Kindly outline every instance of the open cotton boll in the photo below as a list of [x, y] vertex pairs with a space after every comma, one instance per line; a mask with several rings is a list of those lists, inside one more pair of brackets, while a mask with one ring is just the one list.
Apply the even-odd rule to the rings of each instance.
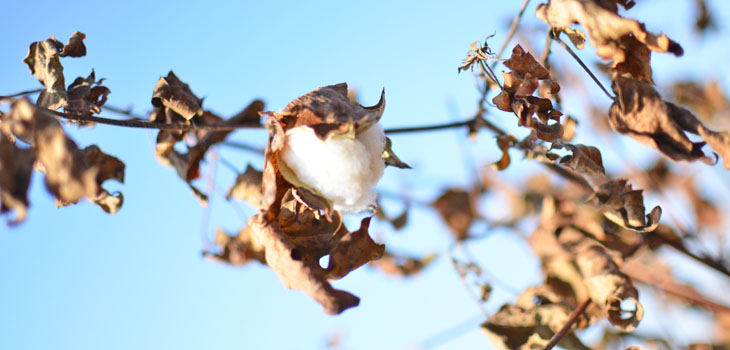
[[286, 131], [286, 144], [281, 154], [281, 158], [297, 177], [303, 183], [331, 202], [334, 209], [354, 213], [366, 210], [375, 205], [376, 194], [373, 188], [384, 173], [385, 163], [381, 156], [386, 144], [386, 140], [383, 128], [379, 124], [375, 124], [353, 138], [342, 135], [333, 135], [324, 141], [316, 136], [312, 128], [305, 126], [297, 127]]

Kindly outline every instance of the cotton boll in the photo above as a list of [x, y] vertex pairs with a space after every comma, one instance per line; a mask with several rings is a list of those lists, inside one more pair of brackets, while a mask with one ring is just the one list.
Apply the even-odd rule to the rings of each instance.
[[334, 209], [346, 212], [362, 212], [375, 204], [376, 194], [373, 188], [384, 172], [385, 163], [381, 157], [386, 142], [384, 132], [380, 125], [376, 124], [352, 138], [342, 135], [333, 135], [324, 141], [317, 137], [311, 127], [301, 126], [286, 131], [286, 145], [280, 154], [284, 162], [294, 173], [300, 181], [333, 203]]

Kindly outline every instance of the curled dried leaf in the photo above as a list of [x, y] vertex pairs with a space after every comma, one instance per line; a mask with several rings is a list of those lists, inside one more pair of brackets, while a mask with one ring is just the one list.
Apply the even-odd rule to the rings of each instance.
[[670, 52], [678, 56], [684, 54], [681, 46], [663, 34], [656, 35], [646, 31], [644, 24], [632, 19], [625, 18], [618, 15], [616, 2], [609, 2], [610, 6], [601, 1], [591, 0], [552, 0], [545, 4], [540, 4], [535, 12], [537, 17], [554, 28], [566, 28], [576, 23], [580, 24], [586, 31], [591, 44], [597, 48], [597, 54], [604, 58], [609, 58], [613, 60], [613, 71], [619, 73], [628, 73], [637, 79], [653, 84], [651, 77], [651, 69], [649, 61], [650, 51], [661, 52]]
[[288, 104], [282, 111], [268, 114], [279, 120], [286, 131], [301, 126], [307, 126], [313, 129], [316, 135], [323, 140], [327, 139], [331, 133], [346, 134], [354, 132], [358, 133], [369, 128], [381, 119], [385, 106], [385, 90], [382, 91], [380, 99], [376, 105], [368, 107], [362, 106], [349, 99], [347, 83], [341, 83], [318, 88], [297, 98]]
[[41, 109], [37, 108], [25, 99], [15, 101], [10, 112], [0, 125], [6, 135], [10, 133], [34, 146], [37, 158], [36, 167], [46, 174], [45, 181], [48, 188], [54, 195], [59, 206], [77, 203], [81, 198], [86, 197], [98, 204], [106, 211], [112, 213], [116, 212], [122, 204], [122, 198], [121, 193], [112, 195], [100, 187], [103, 181], [112, 178], [122, 182], [124, 178], [124, 164], [116, 158], [105, 154], [96, 146], [92, 145], [83, 150], [79, 149], [75, 142], [66, 136], [63, 129], [57, 120]]
[[493, 163], [492, 162], [492, 167], [497, 170], [503, 170], [507, 168], [510, 164], [511, 160], [509, 154], [509, 148], [517, 141], [515, 137], [510, 134], [503, 135], [497, 136], [497, 144], [501, 151], [502, 151], [502, 155], [501, 159]]
[[431, 204], [435, 208], [451, 230], [453, 235], [460, 240], [468, 238], [468, 231], [472, 223], [478, 216], [472, 194], [462, 189], [455, 188], [453, 189], [448, 189]]
[[66, 92], [63, 71], [63, 67], [60, 62], [59, 53], [63, 50], [64, 45], [52, 36], [44, 41], [37, 42], [33, 42], [30, 46], [28, 54], [24, 60], [30, 69], [32, 74], [46, 87], [41, 93], [37, 102], [39, 106], [54, 110], [66, 106], [68, 97]]
[[263, 180], [263, 172], [256, 169], [249, 164], [244, 173], [239, 174], [236, 178], [234, 185], [231, 187], [226, 196], [227, 199], [233, 198], [245, 201], [254, 208], [263, 209], [263, 190], [262, 186]]
[[411, 256], [391, 253], [390, 251], [386, 251], [381, 258], [370, 263], [369, 266], [380, 270], [386, 274], [404, 277], [412, 276], [418, 274], [435, 260], [437, 256], [436, 254], [429, 254], [422, 258]]
[[110, 91], [107, 87], [100, 85], [104, 79], [96, 81], [93, 69], [91, 73], [87, 78], [78, 77], [68, 88], [68, 104], [64, 107], [66, 113], [78, 115], [89, 115], [101, 112], [101, 108], [104, 104]]
[[202, 100], [195, 96], [191, 90], [188, 84], [183, 83], [171, 70], [166, 77], [161, 77], [154, 89], [153, 97], [151, 101], [154, 107], [160, 108], [163, 107], [172, 111], [187, 120], [189, 120], [195, 116], [202, 114]]
[[[708, 157], [702, 152], [702, 148], [706, 142], [723, 157], [725, 167], [730, 169], [730, 135], [727, 131], [717, 132], [706, 127], [688, 110], [684, 108], [663, 100], [657, 91], [651, 85], [638, 80], [618, 76], [614, 78], [613, 87], [614, 91], [617, 95], [617, 100], [611, 105], [609, 113], [609, 121], [612, 128], [619, 133], [627, 134], [636, 140], [648, 146], [658, 150], [673, 160], [685, 160], [689, 161], [700, 160], [709, 163], [713, 163], [712, 159]], [[705, 142], [692, 142], [684, 132], [690, 132], [700, 135]]]
[[29, 203], [27, 197], [27, 193], [30, 183], [33, 164], [36, 158], [34, 150], [18, 148], [4, 133], [0, 133], [0, 213], [5, 213], [11, 211], [14, 213], [14, 219], [8, 219], [8, 225], [13, 225], [18, 224], [25, 220]]
[[[514, 113], [519, 119], [519, 125], [533, 129], [539, 138], [546, 141], [553, 142], [562, 136], [563, 128], [559, 121], [561, 112], [553, 108], [552, 102], [548, 99], [532, 95], [539, 86], [538, 81], [545, 81], [551, 86], [550, 93], [558, 93], [559, 85], [551, 80], [548, 70], [544, 67], [528, 52], [523, 49], [520, 45], [516, 45], [513, 49], [511, 58], [504, 62], [507, 67], [514, 70], [504, 74], [504, 90], [493, 98], [492, 102], [501, 110]], [[551, 119], [557, 122], [549, 125]], [[533, 118], [536, 113], [539, 119]]]

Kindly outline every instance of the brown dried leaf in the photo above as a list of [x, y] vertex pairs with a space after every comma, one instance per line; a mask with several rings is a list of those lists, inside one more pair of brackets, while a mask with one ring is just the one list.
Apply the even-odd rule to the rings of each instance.
[[461, 240], [468, 238], [468, 231], [472, 223], [477, 216], [476, 210], [472, 195], [468, 192], [462, 189], [455, 188], [447, 190], [431, 204], [439, 213], [457, 239]]
[[[551, 92], [556, 94], [559, 90], [559, 85], [551, 80], [548, 70], [539, 63], [530, 53], [525, 51], [520, 45], [516, 45], [513, 49], [511, 58], [504, 62], [507, 67], [514, 70], [507, 73], [503, 72], [504, 82], [504, 90], [491, 100], [500, 110], [512, 112], [519, 118], [519, 125], [533, 129], [539, 138], [546, 141], [553, 142], [562, 136], [563, 128], [558, 121], [562, 113], [553, 109], [552, 103], [549, 99], [537, 97], [532, 95], [539, 86], [538, 81], [543, 81], [551, 86]], [[555, 124], [547, 124], [550, 119], [557, 120]], [[537, 113], [539, 120], [533, 117]]]
[[730, 101], [717, 80], [702, 84], [692, 81], [683, 81], [677, 82], [672, 86], [673, 97], [677, 104], [690, 108], [702, 121], [709, 122], [715, 120], [721, 122], [730, 119]]
[[86, 197], [100, 205], [106, 211], [112, 213], [119, 209], [122, 199], [121, 194], [111, 195], [100, 187], [101, 183], [108, 179], [112, 178], [122, 182], [124, 177], [124, 164], [116, 158], [106, 155], [95, 146], [90, 146], [83, 150], [79, 149], [75, 142], [66, 136], [63, 129], [57, 120], [42, 110], [36, 108], [26, 99], [15, 101], [10, 112], [0, 125], [5, 135], [10, 133], [34, 146], [37, 158], [36, 167], [46, 174], [45, 181], [48, 188], [56, 198], [57, 205], [62, 206], [77, 203], [81, 198]]
[[159, 108], [164, 106], [165, 108], [173, 111], [184, 118], [185, 120], [189, 120], [195, 116], [202, 114], [202, 100], [195, 96], [188, 85], [179, 80], [172, 70], [166, 77], [161, 77], [156, 85], [151, 102], [154, 106]]
[[[333, 289], [327, 279], [339, 278], [371, 260], [379, 258], [384, 253], [384, 246], [375, 244], [369, 236], [367, 230], [370, 218], [363, 219], [359, 230], [351, 233], [341, 225], [334, 233], [329, 229], [330, 225], [323, 225], [324, 230], [317, 229], [322, 221], [308, 220], [302, 222], [297, 218], [298, 214], [282, 208], [281, 214], [288, 212], [295, 217], [284, 220], [285, 225], [279, 220], [272, 222], [266, 220], [266, 213], [255, 215], [248, 222], [254, 243], [264, 248], [265, 261], [279, 276], [281, 281], [287, 288], [301, 290], [323, 306], [327, 314], [338, 314], [347, 309], [358, 305], [360, 299], [345, 291]], [[319, 266], [319, 258], [329, 254], [329, 265], [326, 269]], [[307, 210], [301, 213], [310, 216], [312, 211]], [[314, 235], [312, 229], [317, 230]]]
[[264, 253], [264, 248], [253, 241], [252, 232], [249, 226], [245, 226], [237, 236], [232, 236], [219, 229], [216, 232], [214, 242], [220, 250], [218, 251], [204, 251], [202, 256], [215, 260], [237, 266], [244, 265], [254, 260], [266, 265]]
[[81, 57], [86, 55], [86, 48], [83, 42], [86, 36], [85, 34], [77, 31], [75, 31], [69, 39], [68, 43], [65, 45], [59, 55], [62, 57]]
[[[643, 308], [638, 301], [638, 292], [629, 278], [620, 271], [616, 262], [606, 248], [595, 241], [574, 230], [564, 230], [560, 235], [561, 244], [574, 255], [575, 262], [582, 276], [590, 297], [593, 302], [601, 307], [604, 314], [615, 328], [623, 332], [632, 332], [643, 317]], [[622, 302], [631, 301], [635, 304], [635, 309], [622, 309]]]
[[238, 200], [243, 200], [253, 207], [259, 209], [263, 209], [263, 189], [262, 185], [263, 179], [263, 172], [256, 169], [249, 164], [246, 169], [245, 172], [238, 175], [233, 186], [231, 187], [226, 196], [227, 199], [234, 198]]
[[648, 232], [652, 231], [657, 227], [662, 212], [659, 206], [654, 207], [651, 212], [644, 217], [645, 209], [643, 202], [642, 190], [633, 190], [631, 184], [625, 179], [617, 179], [608, 181], [598, 186], [589, 201], [601, 210], [608, 219], [625, 228], [641, 232]]
[[618, 99], [611, 105], [609, 113], [609, 121], [612, 128], [619, 133], [627, 134], [636, 140], [663, 153], [674, 160], [702, 160], [709, 163], [714, 162], [701, 151], [704, 142], [693, 142], [686, 136], [685, 132], [691, 132], [699, 135], [714, 149], [723, 157], [725, 167], [730, 169], [730, 135], [727, 131], [716, 132], [706, 127], [688, 110], [684, 108], [663, 100], [657, 91], [650, 85], [635, 79], [617, 76], [614, 80], [613, 87]]
[[386, 250], [381, 259], [371, 262], [369, 266], [380, 270], [386, 274], [403, 277], [413, 276], [419, 273], [436, 259], [437, 255], [433, 253], [421, 258], [406, 255], [394, 254]]
[[506, 169], [510, 164], [509, 148], [517, 141], [515, 137], [509, 133], [504, 135], [497, 136], [497, 144], [501, 151], [502, 151], [502, 155], [501, 159], [491, 164], [493, 168], [500, 171]]
[[565, 147], [572, 152], [572, 155], [567, 155], [560, 159], [560, 163], [567, 166], [580, 173], [592, 177], [605, 177], [605, 170], [602, 161], [602, 157], [600, 151], [596, 147], [583, 145], [579, 144], [575, 145], [569, 144], [564, 144]]
[[[649, 50], [659, 52], [670, 52], [678, 56], [684, 54], [681, 46], [663, 34], [657, 36], [646, 31], [644, 24], [632, 19], [624, 18], [617, 14], [616, 1], [608, 6], [604, 3], [594, 0], [552, 0], [545, 4], [540, 4], [536, 11], [536, 16], [551, 26], [557, 28], [565, 28], [577, 23], [587, 31], [590, 43], [596, 47], [598, 56], [613, 59], [613, 69], [619, 73], [629, 73], [636, 78], [652, 84], [651, 71], [649, 60], [650, 54]], [[622, 66], [618, 66], [628, 60], [633, 61]]]
[[33, 42], [30, 46], [28, 54], [24, 60], [30, 69], [32, 74], [46, 87], [39, 96], [37, 104], [42, 107], [55, 110], [66, 105], [68, 97], [66, 93], [63, 72], [63, 67], [60, 62], [59, 55], [64, 45], [53, 37], [51, 37], [46, 40], [39, 42]]
[[[550, 339], [567, 321], [571, 311], [569, 307], [557, 304], [537, 305], [532, 308], [526, 308], [516, 305], [504, 304], [499, 311], [491, 315], [488, 320], [483, 323], [482, 327], [496, 348], [502, 350], [515, 350], [542, 349]], [[566, 349], [589, 350], [572, 332], [562, 338], [558, 345]]]
[[30, 184], [32, 169], [36, 158], [34, 149], [22, 149], [18, 148], [2, 133], [0, 133], [0, 213], [5, 213], [10, 211], [14, 211], [14, 219], [8, 219], [8, 225], [13, 225], [18, 224], [25, 220], [29, 203], [27, 197], [27, 191]]
[[78, 77], [68, 88], [67, 92], [68, 98], [68, 102], [64, 109], [66, 113], [78, 115], [90, 115], [101, 112], [101, 108], [107, 100], [107, 95], [111, 92], [108, 88], [100, 85], [104, 79], [96, 81], [93, 69], [91, 73], [87, 78]]
[[393, 152], [392, 147], [392, 142], [390, 138], [386, 137], [386, 145], [382, 155], [382, 157], [385, 161], [386, 165], [392, 166], [403, 169], [412, 169], [409, 165], [399, 159], [397, 155]]
[[311, 127], [317, 136], [324, 140], [333, 132], [344, 134], [365, 130], [379, 121], [384, 111], [385, 105], [385, 90], [382, 91], [380, 99], [376, 105], [369, 107], [365, 107], [351, 101], [348, 96], [347, 83], [335, 84], [318, 88], [297, 98], [291, 102], [281, 111], [275, 113], [267, 112], [279, 121], [285, 130], [304, 125]]

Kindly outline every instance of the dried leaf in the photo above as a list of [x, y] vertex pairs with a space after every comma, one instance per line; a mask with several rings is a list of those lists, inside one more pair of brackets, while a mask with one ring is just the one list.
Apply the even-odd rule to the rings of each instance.
[[[500, 110], [512, 112], [519, 118], [519, 125], [533, 129], [539, 138], [546, 141], [553, 142], [562, 136], [563, 128], [558, 121], [562, 113], [554, 109], [551, 100], [532, 95], [539, 86], [538, 81], [542, 80], [550, 84], [552, 93], [558, 93], [559, 85], [551, 80], [548, 70], [539, 63], [530, 53], [525, 51], [520, 45], [516, 45], [513, 49], [511, 58], [504, 62], [507, 67], [514, 70], [508, 73], [503, 72], [504, 80], [504, 90], [491, 100]], [[553, 124], [547, 123], [551, 119], [558, 122]], [[536, 113], [539, 119], [533, 118]]]
[[386, 137], [386, 146], [381, 157], [385, 160], [385, 164], [391, 166], [404, 169], [412, 169], [409, 165], [399, 159], [397, 155], [396, 156], [391, 147], [392, 147], [392, 141]]
[[227, 199], [234, 198], [238, 200], [244, 200], [253, 207], [259, 209], [263, 209], [263, 189], [262, 185], [263, 177], [263, 172], [257, 170], [249, 164], [246, 169], [245, 172], [238, 175], [233, 186], [231, 187], [226, 196]]
[[[571, 310], [567, 306], [558, 304], [538, 305], [532, 308], [526, 308], [516, 305], [504, 304], [499, 311], [491, 315], [487, 321], [482, 324], [483, 329], [497, 349], [504, 350], [515, 350], [542, 349], [554, 334], [564, 325], [568, 318]], [[579, 339], [571, 333], [563, 337], [558, 345], [566, 349], [587, 350], [591, 349], [581, 343]]]
[[252, 232], [249, 226], [245, 226], [236, 237], [229, 235], [219, 228], [216, 232], [214, 242], [218, 247], [220, 251], [204, 251], [202, 256], [215, 260], [237, 266], [244, 265], [252, 261], [257, 261], [262, 264], [266, 264], [264, 253], [264, 248], [253, 241]]
[[160, 108], [164, 106], [165, 108], [175, 112], [186, 120], [189, 120], [195, 116], [202, 114], [202, 100], [195, 96], [188, 85], [179, 80], [172, 70], [166, 77], [161, 77], [158, 82], [154, 90], [153, 96], [151, 101], [154, 107]]
[[[202, 100], [193, 94], [188, 85], [181, 81], [171, 70], [166, 78], [160, 78], [153, 93], [152, 102], [155, 108], [150, 117], [150, 121], [172, 124], [177, 123], [203, 125], [209, 124], [250, 125], [259, 123], [259, 113], [264, 109], [264, 102], [260, 100], [254, 100], [242, 111], [230, 119], [226, 120], [208, 111], [201, 110]], [[207, 196], [190, 183], [200, 176], [200, 163], [204, 158], [209, 148], [217, 143], [222, 142], [234, 130], [214, 131], [200, 131], [195, 134], [197, 142], [189, 147], [187, 152], [181, 153], [175, 149], [175, 144], [183, 139], [186, 132], [162, 130], [157, 134], [156, 157], [160, 163], [174, 168], [181, 179], [188, 183], [194, 195], [200, 199], [203, 204], [207, 203]]]
[[385, 251], [384, 255], [378, 260], [371, 262], [369, 266], [380, 270], [386, 274], [403, 277], [413, 276], [419, 273], [434, 261], [437, 256], [436, 254], [430, 254], [420, 258], [406, 255], [394, 254], [389, 251]]
[[66, 105], [68, 97], [66, 93], [63, 72], [63, 67], [60, 62], [59, 53], [63, 50], [64, 45], [53, 37], [41, 42], [33, 42], [30, 46], [28, 54], [24, 60], [30, 69], [32, 74], [47, 88], [41, 92], [36, 105], [49, 109], [56, 110]]
[[[384, 246], [375, 244], [367, 233], [369, 218], [364, 219], [359, 230], [351, 233], [342, 226], [335, 232], [327, 232], [319, 229], [320, 233], [312, 235], [312, 229], [317, 221], [310, 221], [306, 224], [282, 226], [280, 221], [267, 222], [263, 213], [254, 216], [250, 219], [248, 225], [251, 229], [253, 241], [264, 248], [266, 264], [278, 274], [285, 287], [303, 291], [324, 307], [326, 314], [337, 314], [359, 303], [359, 298], [345, 291], [334, 289], [327, 280], [333, 278], [340, 278], [368, 261], [379, 258], [384, 253]], [[329, 254], [329, 266], [325, 269], [319, 265], [319, 258]]]
[[468, 238], [468, 231], [472, 223], [477, 216], [475, 206], [473, 202], [472, 195], [468, 192], [462, 189], [453, 188], [447, 190], [431, 204], [439, 213], [457, 239], [462, 240]]
[[678, 56], [684, 54], [681, 46], [663, 34], [657, 36], [646, 31], [644, 24], [632, 19], [622, 18], [617, 12], [617, 7], [615, 1], [608, 7], [605, 3], [594, 0], [552, 0], [545, 4], [540, 4], [536, 11], [536, 16], [552, 27], [560, 29], [566, 28], [576, 23], [580, 24], [587, 32], [591, 44], [596, 47], [598, 56], [614, 60], [612, 67], [616, 73], [629, 73], [635, 78], [653, 84], [651, 77], [650, 56], [650, 51], [663, 52], [670, 52]]
[[502, 151], [502, 155], [501, 159], [493, 163], [492, 162], [492, 167], [497, 170], [503, 170], [507, 168], [510, 164], [509, 148], [517, 141], [515, 137], [510, 134], [503, 135], [497, 136], [497, 144], [501, 151]]
[[100, 85], [104, 79], [96, 81], [93, 69], [91, 73], [86, 79], [79, 77], [69, 86], [67, 91], [68, 97], [68, 103], [64, 108], [66, 113], [78, 115], [89, 115], [101, 112], [101, 108], [107, 100], [107, 95], [111, 92], [108, 88]]
[[66, 136], [63, 129], [57, 120], [42, 110], [36, 108], [26, 99], [15, 101], [10, 112], [0, 125], [6, 135], [11, 133], [32, 145], [36, 151], [37, 162], [36, 167], [46, 174], [45, 181], [48, 188], [56, 198], [57, 205], [62, 206], [77, 203], [81, 198], [86, 197], [98, 204], [106, 211], [112, 213], [120, 208], [122, 200], [121, 194], [111, 195], [99, 185], [106, 180], [112, 178], [122, 182], [124, 178], [124, 164], [116, 158], [105, 154], [93, 145], [83, 150], [79, 149], [75, 142]]
[[59, 55], [62, 57], [81, 57], [86, 55], [86, 48], [83, 42], [86, 36], [85, 34], [77, 31], [75, 31], [69, 39], [68, 43], [64, 47]]
[[714, 149], [723, 157], [725, 167], [730, 169], [730, 135], [727, 131], [716, 132], [704, 126], [689, 110], [666, 101], [662, 100], [658, 92], [650, 85], [635, 79], [620, 77], [615, 77], [613, 85], [614, 91], [617, 95], [617, 100], [611, 105], [609, 113], [609, 121], [612, 128], [619, 133], [627, 134], [636, 140], [663, 153], [674, 160], [702, 160], [709, 163], [714, 162], [701, 151], [704, 142], [693, 142], [686, 136], [685, 131], [698, 134]]
[[357, 133], [367, 129], [379, 121], [384, 111], [385, 105], [385, 90], [382, 91], [380, 99], [376, 105], [369, 107], [365, 107], [351, 101], [348, 97], [348, 91], [346, 82], [334, 85], [321, 87], [299, 97], [288, 104], [282, 111], [274, 113], [268, 112], [267, 114], [272, 116], [281, 122], [282, 126], [286, 130], [305, 125], [311, 127], [319, 138], [325, 140], [333, 132], [340, 134]]
[[8, 219], [8, 225], [13, 225], [18, 224], [25, 220], [29, 203], [27, 197], [27, 191], [29, 187], [31, 178], [31, 174], [36, 157], [34, 149], [21, 149], [17, 147], [2, 133], [0, 133], [0, 213], [5, 213], [13, 210], [14, 215], [14, 219]]
[[561, 158], [560, 163], [569, 167], [582, 174], [593, 177], [601, 177], [605, 176], [605, 170], [602, 161], [600, 150], [593, 146], [565, 144], [565, 147], [572, 152], [572, 155], [568, 155]]

